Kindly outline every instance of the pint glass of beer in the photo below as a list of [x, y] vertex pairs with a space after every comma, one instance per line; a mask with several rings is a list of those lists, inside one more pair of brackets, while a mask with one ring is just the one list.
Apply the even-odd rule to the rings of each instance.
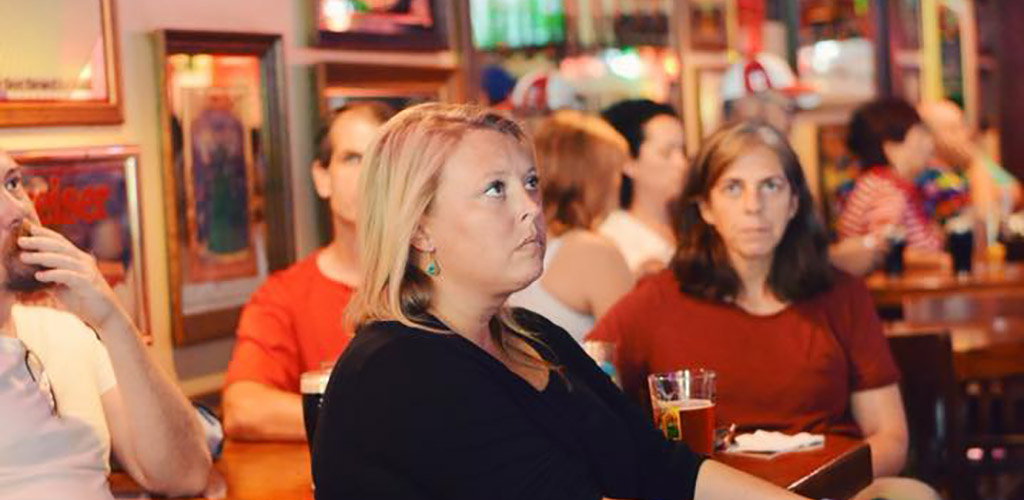
[[324, 365], [318, 370], [314, 370], [302, 373], [300, 377], [300, 387], [302, 395], [303, 407], [303, 416], [307, 439], [311, 452], [322, 398], [329, 380], [332, 369], [332, 365]]
[[714, 371], [702, 369], [689, 369], [665, 373], [651, 374], [648, 378], [648, 383], [655, 425], [661, 429], [667, 439], [684, 441], [694, 453], [711, 455], [714, 449], [715, 407], [715, 397], [716, 375]]

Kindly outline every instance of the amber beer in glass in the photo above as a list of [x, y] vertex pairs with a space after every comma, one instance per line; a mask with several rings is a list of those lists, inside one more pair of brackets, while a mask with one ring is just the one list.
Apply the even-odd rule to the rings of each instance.
[[661, 429], [667, 439], [684, 441], [695, 453], [711, 455], [714, 449], [715, 407], [715, 372], [702, 369], [653, 374], [648, 377], [648, 382], [655, 425]]

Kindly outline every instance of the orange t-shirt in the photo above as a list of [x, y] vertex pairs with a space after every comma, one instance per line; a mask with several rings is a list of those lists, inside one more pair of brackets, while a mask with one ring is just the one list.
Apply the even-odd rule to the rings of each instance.
[[861, 281], [839, 272], [831, 289], [811, 299], [795, 303], [775, 315], [754, 316], [733, 305], [702, 300], [682, 293], [671, 270], [665, 270], [640, 282], [636, 288], [606, 313], [586, 340], [617, 341], [617, 363], [624, 391], [648, 407], [646, 383], [647, 374], [690, 368], [708, 368], [717, 372], [716, 417], [718, 427], [736, 423], [742, 430], [765, 429], [792, 433], [800, 431], [861, 434], [849, 411], [852, 392], [894, 384], [900, 379], [870, 295]]
[[285, 391], [298, 392], [301, 372], [319, 368], [322, 362], [333, 362], [349, 342], [352, 334], [343, 327], [343, 312], [353, 292], [351, 287], [328, 278], [317, 268], [316, 259], [318, 251], [286, 269], [273, 274], [251, 297], [240, 317], [233, 354], [227, 370], [226, 385], [241, 380], [256, 381]]

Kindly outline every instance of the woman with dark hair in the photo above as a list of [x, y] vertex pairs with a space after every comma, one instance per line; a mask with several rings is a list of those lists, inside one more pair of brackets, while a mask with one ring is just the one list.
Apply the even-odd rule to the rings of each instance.
[[862, 436], [870, 445], [875, 476], [894, 475], [903, 467], [907, 444], [907, 430], [898, 385], [899, 375], [890, 354], [869, 293], [860, 281], [829, 266], [825, 235], [795, 153], [780, 132], [762, 123], [744, 122], [722, 129], [709, 139], [689, 173], [675, 212], [679, 247], [670, 268], [643, 281], [604, 316], [587, 340], [615, 342], [617, 362], [624, 392], [647, 405], [646, 378], [649, 374], [691, 368], [716, 370], [719, 384], [716, 414], [718, 426], [735, 423], [741, 430], [765, 429], [793, 433], [802, 431]]
[[859, 160], [862, 170], [852, 190], [843, 204], [838, 223], [840, 238], [846, 238], [870, 234], [885, 235], [894, 231], [904, 234], [906, 240], [908, 264], [923, 263], [941, 263], [946, 256], [936, 254], [944, 248], [941, 229], [928, 218], [913, 182], [916, 175], [923, 170], [932, 154], [934, 145], [931, 135], [913, 106], [902, 99], [888, 98], [867, 103], [856, 110], [850, 121], [847, 142], [848, 148]]
[[680, 193], [680, 184], [688, 165], [685, 153], [684, 132], [682, 122], [671, 106], [644, 99], [620, 101], [603, 112], [603, 116], [626, 140], [629, 146], [630, 159], [624, 166], [619, 197], [620, 209], [611, 213], [599, 228], [599, 232], [616, 243], [634, 274], [640, 276], [649, 272], [663, 269], [675, 250], [668, 205]]

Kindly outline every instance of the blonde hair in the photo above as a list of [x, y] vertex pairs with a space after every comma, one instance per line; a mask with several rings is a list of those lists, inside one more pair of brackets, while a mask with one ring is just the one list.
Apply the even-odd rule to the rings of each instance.
[[[411, 241], [421, 217], [428, 212], [436, 193], [442, 168], [467, 133], [473, 131], [491, 131], [508, 137], [532, 155], [532, 146], [520, 125], [502, 114], [478, 106], [428, 103], [406, 109], [386, 123], [366, 152], [359, 187], [360, 196], [357, 220], [362, 265], [362, 280], [348, 306], [345, 319], [357, 329], [374, 321], [398, 321], [408, 326], [429, 329], [427, 314], [432, 298], [431, 278], [413, 263]], [[506, 309], [497, 318], [505, 326], [519, 332]]]
[[622, 166], [629, 160], [628, 143], [614, 128], [602, 119], [576, 111], [565, 110], [554, 113], [539, 124], [535, 136], [535, 144], [541, 183], [544, 213], [550, 232], [556, 236], [575, 228], [592, 228], [597, 221], [615, 203], [616, 189]]

